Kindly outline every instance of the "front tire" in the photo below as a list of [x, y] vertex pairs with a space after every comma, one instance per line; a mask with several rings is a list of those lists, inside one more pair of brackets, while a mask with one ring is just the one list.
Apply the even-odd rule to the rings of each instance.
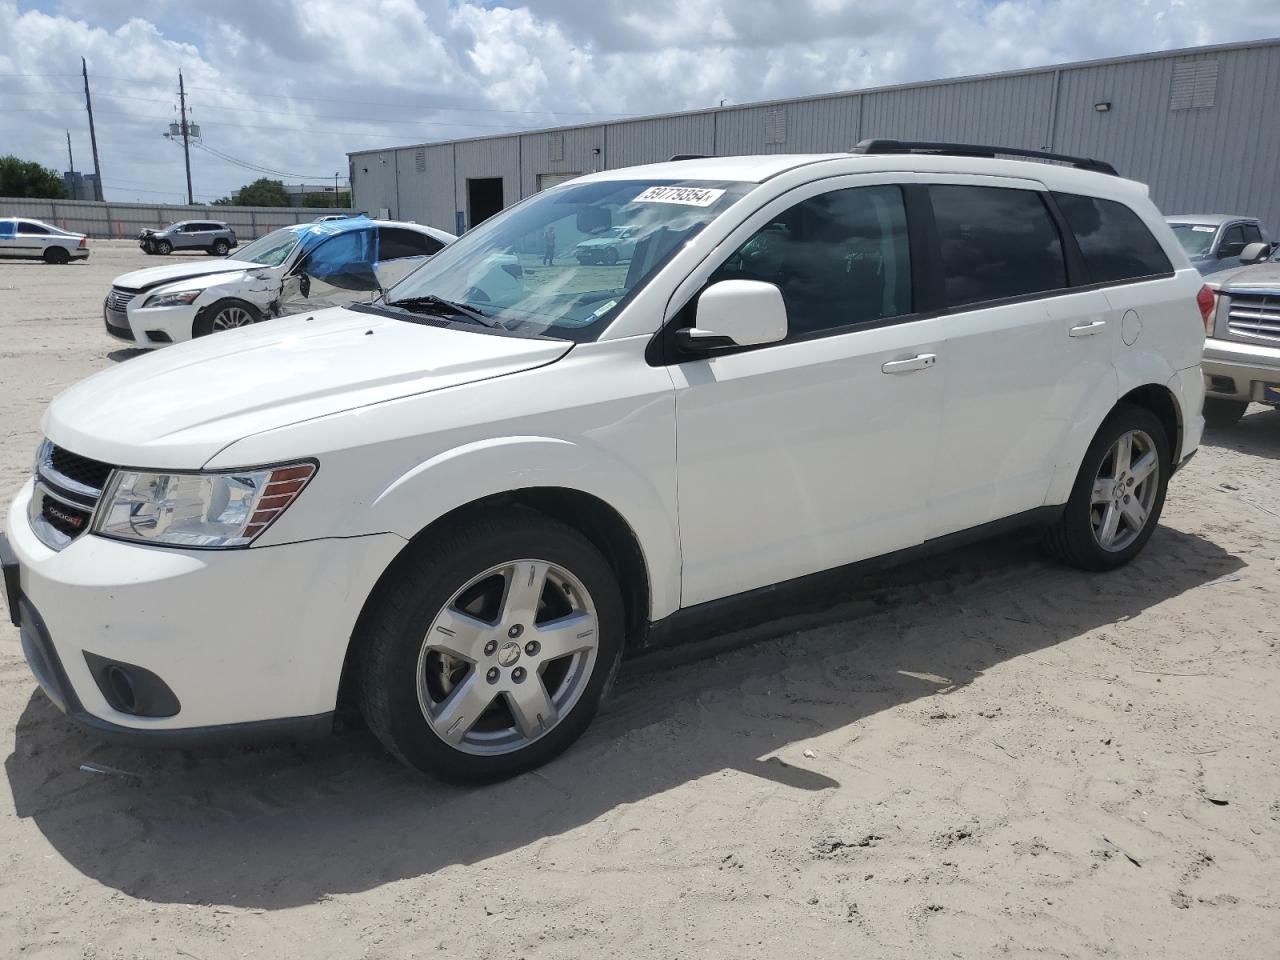
[[620, 591], [611, 567], [594, 545], [576, 531], [533, 511], [518, 509], [450, 528], [432, 540], [411, 546], [377, 587], [352, 638], [359, 648], [358, 689], [361, 708], [369, 726], [391, 753], [409, 765], [451, 782], [489, 782], [514, 776], [551, 760], [575, 741], [588, 726], [615, 673], [624, 644], [624, 616]]
[[1103, 571], [1114, 569], [1129, 562], [1141, 551], [1154, 532], [1164, 504], [1171, 463], [1170, 442], [1159, 419], [1149, 409], [1122, 403], [1100, 427], [1082, 462], [1074, 488], [1059, 520], [1046, 533], [1046, 546], [1058, 560], [1084, 570]]
[[1248, 401], [1244, 401], [1213, 397], [1206, 397], [1204, 401], [1203, 414], [1206, 424], [1214, 428], [1226, 428], [1234, 425], [1241, 419], [1248, 407]]
[[160, 255], [167, 255], [171, 253], [173, 248], [172, 243], [166, 240], [160, 240], [154, 244], [155, 252]]
[[56, 246], [49, 247], [44, 251], [43, 258], [46, 263], [54, 265], [62, 265], [69, 262], [70, 256], [66, 249]]
[[200, 313], [193, 325], [193, 337], [200, 337], [223, 331], [251, 325], [263, 319], [261, 313], [253, 306], [243, 301], [232, 299], [225, 299], [214, 303]]

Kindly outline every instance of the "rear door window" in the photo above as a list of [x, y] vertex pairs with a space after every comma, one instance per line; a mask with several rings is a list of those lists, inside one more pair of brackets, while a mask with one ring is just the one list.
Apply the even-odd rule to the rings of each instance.
[[385, 261], [413, 257], [431, 256], [442, 249], [444, 244], [429, 235], [401, 228], [384, 228], [379, 228], [379, 245], [378, 260]]
[[[1054, 199], [1074, 234], [1092, 281], [1096, 283], [1110, 283], [1171, 274], [1173, 270], [1170, 260], [1151, 232], [1135, 213], [1122, 203], [1092, 197], [1054, 192]], [[1211, 233], [1192, 235], [1213, 237]]]
[[23, 222], [19, 222], [18, 229], [18, 234], [33, 235], [50, 235], [50, 231], [44, 227], [38, 224]]
[[954, 307], [1020, 297], [1066, 288], [1067, 279], [1062, 243], [1056, 224], [1040, 195], [1034, 191], [997, 187], [935, 184], [929, 187], [939, 241], [947, 305]]

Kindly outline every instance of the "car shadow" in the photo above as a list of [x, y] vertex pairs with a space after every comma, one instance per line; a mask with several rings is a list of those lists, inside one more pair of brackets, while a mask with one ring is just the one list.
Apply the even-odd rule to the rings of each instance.
[[[788, 763], [775, 754], [797, 741], [840, 730], [874, 714], [961, 688], [1004, 661], [1060, 644], [1238, 570], [1243, 562], [1202, 537], [1162, 527], [1124, 575], [1087, 574], [1053, 565], [1027, 537], [1008, 537], [858, 580], [817, 609], [801, 610], [750, 629], [627, 662], [611, 699], [582, 740], [556, 761], [513, 780], [484, 788], [446, 787], [395, 763], [363, 729], [308, 745], [214, 752], [147, 751], [100, 743], [77, 729], [37, 690], [23, 710], [5, 767], [18, 817], [31, 820], [61, 857], [89, 877], [134, 897], [161, 902], [282, 909], [484, 860], [581, 827], [608, 812], [726, 770], [742, 771], [803, 792], [841, 786], [808, 759]], [[1045, 665], [1045, 684], [1056, 683], [1054, 668]]]
[[151, 351], [141, 348], [121, 348], [111, 351], [107, 354], [107, 358], [117, 363], [123, 362], [149, 353]]
[[1207, 446], [1226, 448], [1244, 454], [1269, 459], [1280, 459], [1280, 410], [1266, 405], [1252, 404], [1245, 416], [1235, 424], [1225, 427], [1206, 426], [1202, 442]]

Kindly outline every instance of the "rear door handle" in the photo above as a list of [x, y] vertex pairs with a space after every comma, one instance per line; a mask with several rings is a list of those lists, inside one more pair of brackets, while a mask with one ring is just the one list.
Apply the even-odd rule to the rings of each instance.
[[1104, 320], [1096, 320], [1088, 323], [1074, 326], [1069, 329], [1069, 336], [1075, 338], [1095, 335], [1101, 332], [1108, 323]]
[[888, 374], [902, 374], [927, 369], [933, 366], [936, 362], [937, 358], [935, 354], [921, 354], [911, 358], [886, 362], [882, 366], [882, 372]]

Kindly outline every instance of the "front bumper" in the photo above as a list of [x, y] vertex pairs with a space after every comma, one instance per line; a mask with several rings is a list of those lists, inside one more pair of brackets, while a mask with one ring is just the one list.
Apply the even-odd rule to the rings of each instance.
[[[129, 306], [126, 310], [113, 309], [104, 301], [103, 312], [106, 332], [114, 338], [127, 342], [137, 347], [151, 349], [191, 339], [195, 317], [199, 308], [196, 304], [171, 307], [147, 308]], [[137, 300], [145, 300], [147, 293], [138, 294]]]
[[1280, 347], [1211, 338], [1205, 340], [1204, 356], [1202, 361], [1206, 394], [1215, 397], [1280, 405], [1280, 393], [1267, 388], [1280, 386]]
[[[288, 739], [327, 731], [335, 705], [349, 638], [366, 596], [405, 540], [390, 534], [223, 551], [190, 551], [130, 544], [84, 534], [61, 551], [52, 551], [37, 540], [25, 516], [32, 488], [29, 483], [10, 506], [7, 538], [0, 538], [6, 593], [31, 670], [52, 701], [80, 725], [106, 736], [145, 742], [183, 744], [231, 739]], [[142, 716], [113, 707], [94, 667], [104, 659], [138, 667], [170, 688], [179, 708], [170, 716]]]

